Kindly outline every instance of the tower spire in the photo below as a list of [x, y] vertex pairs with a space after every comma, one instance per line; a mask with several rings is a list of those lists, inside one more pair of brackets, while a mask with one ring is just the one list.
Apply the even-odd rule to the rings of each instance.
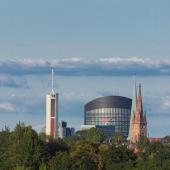
[[139, 96], [143, 95], [142, 94], [141, 89], [141, 84], [139, 84]]
[[139, 84], [139, 90], [138, 94], [139, 92], [138, 97], [137, 109], [139, 113], [143, 114], [143, 108], [142, 95], [141, 84]]
[[45, 130], [46, 135], [50, 136], [53, 140], [58, 138], [58, 107], [59, 109], [58, 100], [58, 93], [55, 93], [54, 88], [54, 70], [55, 69], [51, 68], [51, 90], [46, 96], [46, 132]]
[[54, 93], [54, 68], [52, 66], [51, 71], [51, 89], [52, 87], [51, 93]]
[[140, 141], [142, 135], [143, 136], [147, 137], [147, 122], [145, 113], [143, 112], [143, 108], [142, 97], [141, 84], [139, 84], [139, 88], [137, 102], [137, 111], [135, 113], [134, 118], [132, 122], [132, 143], [135, 143]]
[[133, 90], [132, 103], [131, 110], [131, 114], [130, 118], [129, 129], [128, 140], [130, 140], [131, 142], [132, 138], [132, 122], [134, 114], [135, 112], [136, 114], [137, 108], [137, 95], [136, 80], [136, 76], [134, 77]]

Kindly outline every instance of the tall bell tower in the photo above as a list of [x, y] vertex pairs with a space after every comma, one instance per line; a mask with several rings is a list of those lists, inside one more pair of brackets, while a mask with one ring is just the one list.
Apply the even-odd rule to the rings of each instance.
[[53, 85], [54, 79], [54, 71], [52, 67], [52, 78], [51, 76], [52, 82], [51, 80], [52, 87], [51, 92], [49, 92], [46, 96], [46, 135], [50, 136], [53, 139], [57, 139], [58, 137], [58, 107], [59, 109], [58, 104], [58, 93], [56, 93], [55, 94]]

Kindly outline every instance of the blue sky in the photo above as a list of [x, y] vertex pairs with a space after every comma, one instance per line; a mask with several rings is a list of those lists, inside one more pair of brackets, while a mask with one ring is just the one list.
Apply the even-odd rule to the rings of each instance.
[[13, 1], [7, 0], [0, 2], [0, 25], [1, 23], [0, 34], [1, 39], [0, 42], [0, 54], [3, 58], [10, 57], [14, 58], [37, 57], [41, 58], [44, 57], [48, 58], [59, 57], [103, 57], [118, 56], [122, 57], [131, 56], [154, 57], [168, 57], [170, 51], [169, 47], [170, 43], [169, 41], [170, 37], [169, 33], [170, 27], [169, 19], [170, 17], [169, 7], [170, 3], [169, 0], [145, 0], [141, 1], [131, 0], [109, 0], [105, 1], [101, 0], [88, 0], [84, 1], [76, 0], [68, 1], [64, 0], [60, 1], [56, 0], [52, 0], [48, 1], [44, 0], [31, 0], [27, 1], [17, 0]]
[[131, 0], [90, 0], [82, 1], [78, 0], [66, 1], [51, 0], [47, 1], [43, 0], [28, 0], [30, 1], [16, 0], [14, 1], [6, 0], [0, 2], [0, 109], [0, 129], [6, 124], [12, 128], [19, 120], [33, 125], [38, 131], [44, 125], [45, 111], [45, 95], [50, 89], [50, 66], [56, 66], [56, 89], [60, 94], [60, 119], [68, 120], [70, 125], [75, 125], [78, 129], [83, 121], [83, 107], [86, 102], [100, 96], [114, 94], [118, 94], [131, 97], [133, 77], [134, 73], [138, 75], [138, 82], [142, 83], [145, 110], [148, 112], [149, 126], [149, 134], [152, 136], [161, 136], [170, 134], [169, 128], [170, 124], [170, 89], [169, 85], [170, 81], [170, 32], [170, 21], [169, 23], [170, 13], [169, 8], [170, 4], [170, 0], [145, 0], [141, 1]]

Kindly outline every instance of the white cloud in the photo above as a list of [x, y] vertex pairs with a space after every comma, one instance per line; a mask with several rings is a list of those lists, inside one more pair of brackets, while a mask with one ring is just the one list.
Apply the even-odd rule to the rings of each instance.
[[170, 109], [170, 96], [166, 96], [163, 101], [163, 104], [164, 108], [169, 109]]
[[136, 73], [136, 74], [141, 75], [170, 75], [170, 60], [166, 59], [161, 59], [153, 60], [153, 58], [133, 57], [128, 57], [124, 58], [120, 57], [96, 58], [97, 59], [86, 58], [82, 58], [75, 57], [71, 58], [57, 58], [52, 60], [36, 59], [11, 60], [1, 61], [0, 62], [0, 71], [3, 73], [24, 75], [25, 74], [41, 74], [48, 73], [50, 69], [51, 66], [56, 67], [56, 69], [59, 75], [132, 75]]
[[147, 113], [151, 116], [156, 115], [170, 115], [170, 96], [166, 96], [162, 95], [158, 96], [159, 95], [155, 95], [150, 96], [144, 96], [143, 98], [144, 104], [144, 108]]
[[0, 109], [6, 111], [10, 111], [14, 112], [17, 111], [16, 106], [8, 102], [1, 102], [0, 105]]

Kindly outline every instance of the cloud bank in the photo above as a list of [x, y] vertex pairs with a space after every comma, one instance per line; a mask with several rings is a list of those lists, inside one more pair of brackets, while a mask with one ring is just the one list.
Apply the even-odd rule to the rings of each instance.
[[57, 75], [72, 76], [82, 76], [80, 75], [89, 76], [127, 76], [136, 74], [138, 75], [147, 76], [166, 75], [170, 75], [170, 59], [158, 59], [156, 60], [152, 58], [132, 57], [127, 58], [115, 57], [111, 57], [109, 58], [98, 58], [94, 59], [74, 58], [57, 58], [52, 60], [34, 59], [12, 60], [8, 60], [0, 61], [0, 72], [13, 75], [40, 74], [46, 74], [50, 72], [50, 67], [55, 67]]
[[11, 103], [7, 102], [1, 102], [0, 105], [0, 110], [4, 111], [8, 111], [13, 112], [17, 111], [17, 110], [16, 106]]

